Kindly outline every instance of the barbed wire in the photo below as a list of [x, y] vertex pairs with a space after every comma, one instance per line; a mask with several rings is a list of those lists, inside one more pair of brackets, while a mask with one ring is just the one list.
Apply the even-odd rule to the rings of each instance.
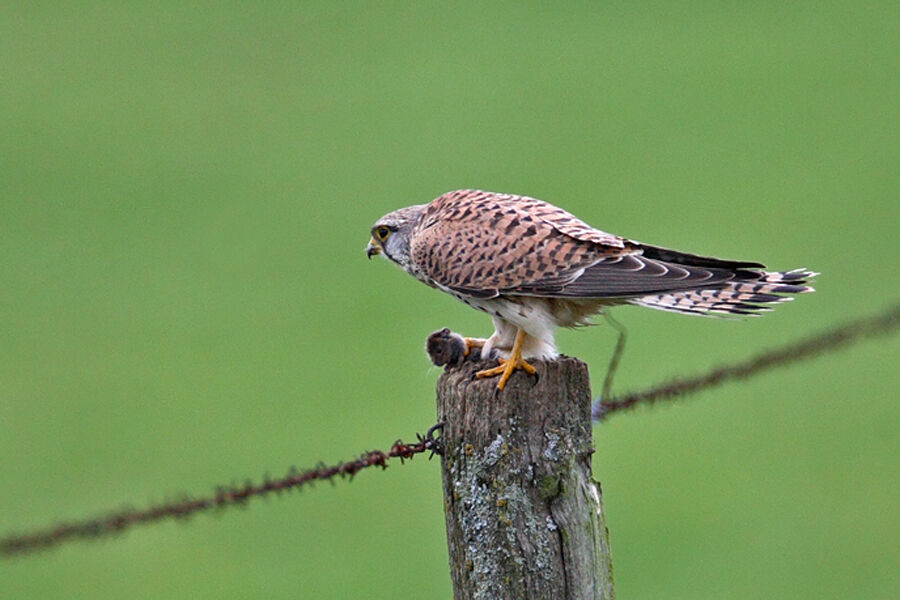
[[409, 445], [398, 439], [387, 452], [377, 450], [367, 451], [356, 459], [329, 466], [321, 464], [311, 469], [299, 471], [292, 467], [287, 475], [278, 479], [265, 479], [260, 485], [248, 481], [242, 486], [219, 486], [213, 495], [197, 498], [185, 497], [177, 501], [155, 505], [142, 509], [127, 509], [94, 519], [60, 524], [52, 527], [23, 534], [12, 534], [0, 539], [0, 557], [19, 555], [51, 547], [67, 541], [78, 539], [89, 539], [118, 533], [137, 525], [148, 524], [171, 518], [184, 519], [196, 513], [246, 504], [251, 499], [297, 489], [316, 481], [329, 481], [337, 477], [352, 479], [361, 470], [376, 466], [386, 470], [389, 459], [399, 458], [402, 463], [420, 453], [430, 452], [429, 459], [435, 454], [441, 454], [440, 439], [433, 436], [444, 426], [440, 423], [431, 427], [424, 436], [417, 434], [417, 442]]
[[[302, 471], [292, 468], [285, 477], [274, 479], [267, 478], [259, 485], [249, 481], [242, 486], [219, 486], [212, 495], [198, 498], [184, 497], [176, 501], [153, 505], [143, 509], [125, 509], [99, 518], [63, 523], [44, 529], [21, 534], [10, 534], [0, 539], [0, 559], [49, 548], [75, 539], [91, 539], [122, 532], [137, 525], [149, 524], [167, 519], [185, 519], [196, 513], [246, 505], [251, 499], [298, 489], [315, 481], [332, 480], [336, 477], [352, 479], [360, 470], [376, 466], [385, 469], [390, 459], [399, 458], [402, 463], [420, 453], [431, 452], [428, 458], [441, 453], [440, 439], [433, 436], [444, 426], [439, 423], [429, 428], [424, 436], [417, 434], [417, 442], [408, 445], [398, 439], [387, 452], [376, 450], [365, 452], [356, 459], [331, 465], [320, 464], [314, 468]], [[667, 383], [641, 391], [614, 397], [607, 401], [598, 400], [592, 406], [592, 416], [597, 423], [611, 414], [662, 400], [672, 400], [733, 380], [743, 379], [777, 367], [785, 366], [828, 352], [834, 351], [867, 338], [893, 334], [900, 326], [900, 303], [874, 316], [859, 319], [821, 332], [806, 339], [763, 352], [744, 361], [716, 368], [698, 376], [675, 379]], [[429, 338], [430, 342], [453, 345], [449, 330], [441, 330]]]
[[873, 316], [858, 319], [836, 327], [828, 329], [805, 339], [765, 351], [741, 362], [714, 368], [703, 374], [691, 377], [674, 379], [666, 383], [644, 390], [615, 397], [605, 401], [601, 398], [592, 403], [592, 416], [595, 423], [606, 419], [610, 414], [620, 412], [640, 406], [650, 405], [662, 400], [673, 400], [732, 380], [743, 379], [777, 367], [782, 367], [829, 352], [834, 351], [853, 343], [867, 338], [892, 334], [900, 327], [900, 304], [891, 307]]

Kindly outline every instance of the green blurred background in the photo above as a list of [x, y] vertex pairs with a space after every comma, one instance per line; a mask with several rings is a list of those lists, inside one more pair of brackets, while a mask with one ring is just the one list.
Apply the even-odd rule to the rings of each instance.
[[[444, 325], [476, 336], [491, 332], [487, 318], [363, 253], [371, 223], [383, 213], [463, 186], [526, 194], [555, 202], [602, 229], [676, 249], [822, 271], [816, 292], [760, 320], [733, 322], [682, 317], [629, 307], [614, 312], [631, 333], [616, 387], [632, 390], [734, 359], [890, 304], [897, 297], [900, 167], [900, 14], [895, 3], [581, 3], [416, 3], [191, 4], [174, 3], [3, 3], [0, 19], [0, 534], [210, 490], [214, 485], [344, 459], [422, 431], [435, 421], [433, 390], [438, 373], [421, 351], [426, 334]], [[603, 482], [619, 598], [895, 598], [899, 590], [897, 338], [875, 342], [668, 406], [617, 417], [596, 429], [595, 474]], [[417, 461], [223, 514], [141, 528], [109, 541], [71, 544], [49, 552], [0, 563], [3, 598], [450, 597], [438, 462]], [[615, 336], [602, 326], [559, 335], [561, 349], [590, 363], [598, 390]]]

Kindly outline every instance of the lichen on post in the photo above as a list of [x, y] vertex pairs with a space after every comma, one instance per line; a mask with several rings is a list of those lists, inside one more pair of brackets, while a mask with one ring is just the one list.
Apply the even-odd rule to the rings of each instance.
[[496, 389], [496, 380], [474, 378], [474, 373], [489, 363], [463, 359], [457, 336], [444, 330], [430, 336], [427, 351], [439, 363], [448, 364], [437, 385], [438, 419], [445, 424], [441, 435], [444, 502], [453, 593], [456, 599], [508, 598], [605, 599], [613, 598], [612, 569], [600, 487], [592, 478], [590, 460], [592, 453], [589, 376], [585, 364], [573, 358], [563, 357], [553, 361], [536, 361], [538, 378], [517, 371], [501, 392]]

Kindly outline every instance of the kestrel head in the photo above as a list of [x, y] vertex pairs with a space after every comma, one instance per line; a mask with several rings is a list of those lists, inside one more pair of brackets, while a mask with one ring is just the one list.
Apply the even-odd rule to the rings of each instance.
[[380, 253], [406, 270], [409, 265], [410, 259], [409, 255], [410, 235], [425, 205], [414, 205], [387, 214], [380, 218], [372, 227], [370, 241], [365, 250], [369, 258]]

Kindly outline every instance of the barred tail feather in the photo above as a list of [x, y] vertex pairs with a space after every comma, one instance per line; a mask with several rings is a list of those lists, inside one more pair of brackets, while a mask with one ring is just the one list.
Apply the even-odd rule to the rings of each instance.
[[759, 272], [759, 279], [742, 278], [722, 284], [714, 288], [677, 291], [642, 296], [626, 300], [631, 304], [679, 313], [711, 316], [732, 315], [745, 315], [758, 316], [765, 312], [772, 310], [772, 305], [793, 300], [792, 296], [781, 295], [813, 292], [814, 288], [805, 284], [819, 274], [805, 269], [795, 269], [790, 271], [776, 272]]

